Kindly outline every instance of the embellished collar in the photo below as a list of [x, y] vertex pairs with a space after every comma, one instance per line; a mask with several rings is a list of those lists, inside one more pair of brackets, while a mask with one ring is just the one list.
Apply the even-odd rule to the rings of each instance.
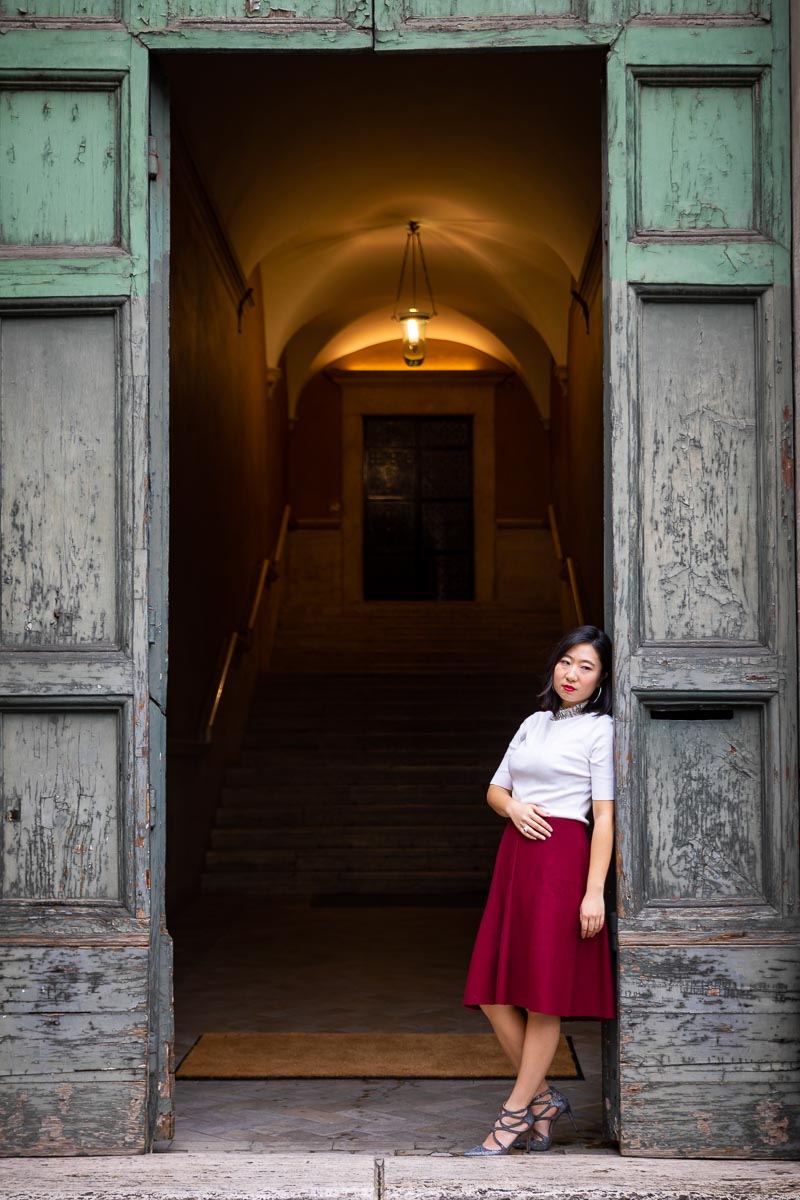
[[553, 720], [563, 720], [582, 715], [588, 704], [588, 699], [575, 705], [566, 708], [562, 707], [557, 710], [553, 715]]

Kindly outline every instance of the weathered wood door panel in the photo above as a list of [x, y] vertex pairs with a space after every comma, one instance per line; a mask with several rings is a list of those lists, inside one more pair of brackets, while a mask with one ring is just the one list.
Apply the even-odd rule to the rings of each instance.
[[377, 49], [456, 49], [539, 46], [549, 48], [612, 43], [625, 17], [625, 4], [619, 0], [374, 0], [375, 45]]
[[128, 28], [146, 44], [160, 50], [344, 49], [369, 49], [372, 43], [372, 0], [242, 0], [0, 0], [0, 30], [32, 28]]
[[40, 1154], [142, 1152], [148, 1145], [148, 1093], [158, 1074], [151, 1066], [151, 965], [156, 944], [151, 929], [150, 872], [147, 501], [148, 461], [147, 396], [147, 52], [124, 32], [16, 30], [0, 38], [0, 152], [4, 166], [0, 203], [0, 420], [3, 484], [0, 499], [0, 552], [3, 584], [0, 611], [0, 747], [3, 756], [0, 939], [3, 960], [0, 1044], [0, 1145], [3, 1153]]
[[24, 26], [27, 22], [47, 22], [58, 24], [70, 21], [79, 21], [85, 24], [108, 22], [121, 20], [123, 4], [121, 0], [0, 0], [0, 20]]
[[[796, 1104], [798, 1015], [796, 744], [793, 509], [790, 457], [788, 86], [786, 11], [777, 5], [770, 22], [691, 28], [630, 25], [614, 46], [608, 73], [608, 167], [607, 342], [612, 441], [613, 615], [616, 651], [619, 857], [619, 1138], [624, 1154], [789, 1156], [800, 1149]], [[652, 14], [687, 12], [686, 4], [650, 6]]]
[[249, 49], [369, 49], [372, 38], [372, 10], [370, 0], [278, 0], [274, 4], [267, 0], [144, 0], [140, 10], [131, 14], [132, 25], [148, 44], [158, 49]]

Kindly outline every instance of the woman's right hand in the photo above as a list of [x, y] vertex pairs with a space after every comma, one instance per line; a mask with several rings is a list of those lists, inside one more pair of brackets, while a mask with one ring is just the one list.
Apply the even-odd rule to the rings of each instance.
[[552, 828], [548, 823], [545, 816], [536, 804], [520, 802], [512, 797], [509, 802], [507, 813], [508, 817], [522, 835], [532, 840], [544, 840], [552, 834]]

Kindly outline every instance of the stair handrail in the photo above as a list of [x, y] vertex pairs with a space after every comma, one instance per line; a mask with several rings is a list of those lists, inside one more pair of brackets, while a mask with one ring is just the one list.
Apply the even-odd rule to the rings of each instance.
[[290, 515], [290, 505], [284, 507], [278, 538], [272, 557], [263, 559], [246, 628], [246, 635], [251, 635], [255, 627], [265, 587], [275, 581], [278, 577], [279, 568], [284, 550]]
[[284, 552], [291, 510], [287, 503], [284, 508], [279, 532], [275, 548], [271, 557], [265, 557], [262, 561], [245, 631], [233, 630], [227, 637], [224, 657], [216, 685], [211, 697], [208, 709], [209, 714], [203, 730], [202, 742], [209, 745], [213, 738], [213, 731], [235, 652], [240, 643], [245, 651], [250, 648], [264, 593], [279, 577], [279, 569]]
[[585, 622], [583, 606], [579, 586], [575, 560], [570, 555], [565, 555], [558, 525], [555, 509], [552, 503], [548, 503], [548, 516], [555, 553], [561, 568], [562, 572], [566, 572], [566, 577], [570, 587], [571, 596], [578, 624], [582, 626]]

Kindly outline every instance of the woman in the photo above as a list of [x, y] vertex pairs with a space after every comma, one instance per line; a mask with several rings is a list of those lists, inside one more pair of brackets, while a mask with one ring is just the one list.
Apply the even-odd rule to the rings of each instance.
[[[472, 1155], [501, 1155], [518, 1143], [538, 1152], [550, 1148], [553, 1124], [566, 1111], [572, 1116], [568, 1099], [546, 1083], [545, 1074], [559, 1042], [561, 1017], [610, 1018], [616, 1014], [603, 895], [613, 845], [613, 720], [611, 716], [611, 644], [607, 634], [593, 626], [581, 626], [566, 634], [554, 649], [540, 698], [541, 708], [522, 722], [490, 784], [486, 800], [507, 821], [467, 977], [464, 1005], [482, 1009], [517, 1073], [515, 1085], [485, 1141], [465, 1153]], [[594, 814], [591, 839], [588, 834], [590, 812]]]

